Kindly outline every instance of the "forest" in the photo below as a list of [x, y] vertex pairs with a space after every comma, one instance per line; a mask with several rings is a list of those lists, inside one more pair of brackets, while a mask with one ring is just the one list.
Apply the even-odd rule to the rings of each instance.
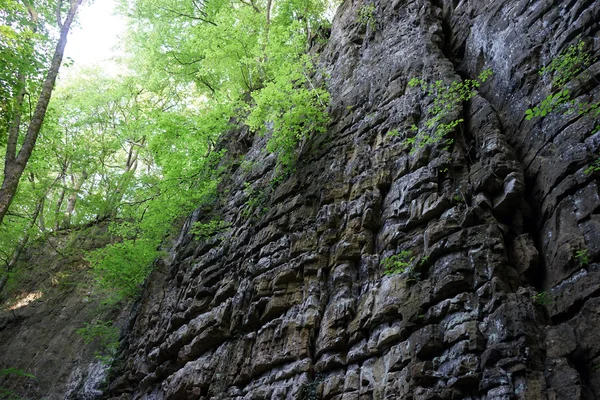
[[[77, 10], [83, 0], [55, 1], [2, 0], [0, 15], [1, 73], [0, 81], [1, 135], [3, 182], [0, 191], [0, 294], [6, 288], [18, 291], [20, 276], [15, 263], [28, 243], [60, 231], [108, 220], [111, 243], [86, 255], [99, 289], [114, 302], [136, 295], [154, 261], [161, 253], [161, 243], [177, 229], [178, 220], [203, 204], [211, 204], [219, 194], [219, 182], [227, 166], [222, 162], [225, 152], [219, 138], [229, 130], [242, 127], [269, 137], [264, 152], [277, 154], [279, 177], [294, 169], [296, 148], [312, 134], [323, 132], [327, 124], [328, 93], [319, 77], [314, 54], [307, 54], [311, 42], [326, 39], [332, 5], [324, 0], [220, 0], [212, 1], [156, 0], [122, 1], [117, 11], [128, 19], [128, 29], [121, 45], [126, 56], [119, 60], [119, 73], [107, 73], [100, 67], [79, 68], [63, 56], [71, 25], [77, 24]], [[209, 236], [224, 223], [216, 214], [210, 221], [197, 227], [200, 233]], [[66, 78], [58, 72], [67, 70]]]

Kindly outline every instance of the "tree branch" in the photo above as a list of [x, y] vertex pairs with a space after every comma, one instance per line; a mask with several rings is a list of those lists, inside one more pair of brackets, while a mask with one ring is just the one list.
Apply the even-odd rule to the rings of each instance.
[[194, 20], [198, 20], [203, 22], [208, 23], [214, 26], [218, 26], [217, 24], [209, 20], [204, 17], [200, 17], [184, 13], [174, 10], [163, 7], [158, 7], [161, 9], [168, 12], [172, 13], [181, 17], [189, 18]]
[[56, 21], [59, 28], [62, 29], [63, 26], [62, 19], [61, 11], [62, 7], [62, 0], [61, 0], [57, 2], [56, 11]]

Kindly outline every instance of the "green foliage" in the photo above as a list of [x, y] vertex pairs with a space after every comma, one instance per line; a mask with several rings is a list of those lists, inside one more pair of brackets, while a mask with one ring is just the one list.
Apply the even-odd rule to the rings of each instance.
[[[295, 0], [269, 1], [213, 1], [198, 8], [189, 2], [180, 0], [138, 0], [124, 5], [135, 23], [130, 33], [129, 45], [136, 57], [131, 60], [136, 69], [148, 75], [148, 80], [158, 85], [171, 85], [173, 80], [187, 84], [200, 95], [213, 101], [223, 101], [234, 105], [233, 109], [244, 110], [244, 115], [239, 116], [252, 130], [270, 134], [267, 151], [277, 154], [280, 169], [287, 170], [294, 168], [296, 147], [312, 134], [323, 132], [328, 121], [326, 110], [329, 99], [327, 92], [311, 80], [314, 70], [312, 60], [304, 54], [308, 44], [307, 39], [323, 25], [329, 24], [323, 17], [329, 2], [322, 0], [299, 1]], [[186, 16], [196, 16], [197, 23], [173, 23], [173, 19], [186, 21]], [[170, 76], [158, 75], [162, 65], [171, 72]]]
[[580, 266], [584, 267], [585, 266], [589, 264], [589, 258], [588, 249], [582, 249], [584, 250], [579, 250], [575, 252], [575, 259], [579, 262]]
[[118, 302], [124, 299], [136, 296], [140, 293], [141, 286], [149, 272], [153, 262], [162, 254], [158, 249], [159, 241], [142, 238], [137, 240], [126, 239], [119, 243], [112, 244], [92, 252], [88, 255], [98, 286], [108, 295], [110, 302]]
[[531, 120], [538, 117], [542, 118], [553, 112], [561, 109], [565, 109], [565, 113], [576, 112], [580, 115], [584, 115], [588, 114], [598, 116], [600, 113], [599, 103], [576, 103], [571, 100], [570, 92], [565, 87], [566, 84], [588, 67], [590, 66], [593, 61], [590, 55], [585, 50], [585, 43], [581, 40], [576, 44], [572, 45], [552, 60], [549, 65], [541, 69], [538, 73], [544, 77], [548, 76], [552, 76], [552, 85], [553, 91], [542, 101], [540, 105], [526, 110], [526, 120]]
[[465, 202], [465, 201], [462, 195], [461, 194], [457, 194], [453, 196], [453, 201], [457, 204], [461, 204]]
[[6, 368], [8, 369], [4, 369], [0, 370], [0, 376], [24, 377], [33, 379], [37, 378], [32, 374], [29, 374], [24, 372], [23, 370], [15, 368]]
[[358, 21], [361, 26], [370, 28], [373, 30], [375, 30], [376, 23], [375, 14], [376, 9], [374, 4], [370, 3], [371, 4], [364, 4], [359, 7], [358, 12]]
[[252, 129], [262, 133], [269, 131], [271, 135], [266, 147], [268, 151], [277, 155], [279, 165], [283, 172], [288, 172], [294, 168], [296, 157], [296, 149], [301, 142], [309, 138], [311, 134], [325, 134], [329, 119], [327, 108], [329, 101], [329, 94], [324, 88], [315, 88], [309, 76], [315, 71], [312, 62], [307, 56], [303, 56], [300, 62], [294, 62], [283, 65], [278, 75], [262, 89], [252, 94], [255, 104], [251, 108], [245, 123]]
[[[293, 169], [303, 143], [313, 135], [324, 133], [329, 122], [327, 111], [329, 95], [317, 78], [327, 74], [316, 70], [313, 59], [305, 54], [311, 37], [330, 22], [324, 16], [329, 4], [328, 0], [232, 1], [217, 0], [201, 4], [184, 0], [122, 0], [121, 12], [131, 18], [126, 43], [125, 73], [109, 76], [99, 68], [80, 69], [58, 83], [35, 150], [24, 174], [28, 179], [20, 186], [5, 224], [0, 229], [0, 261], [7, 264], [21, 239], [100, 220], [111, 220], [111, 244], [87, 255], [99, 291], [115, 302], [136, 296], [160, 251], [162, 243], [174, 234], [182, 217], [203, 204], [214, 204], [217, 200], [217, 187], [226, 169], [222, 162], [225, 152], [219, 146], [221, 135], [245, 125], [269, 137], [265, 150], [277, 155], [277, 173], [272, 180], [271, 189], [282, 181]], [[19, 84], [16, 79], [19, 68], [28, 73], [39, 75], [38, 61], [45, 61], [48, 35], [53, 32], [49, 18], [55, 19], [55, 0], [44, 2], [37, 33], [45, 37], [35, 37], [25, 2], [0, 0], [6, 13], [0, 16], [0, 22], [7, 22], [0, 32], [0, 65], [5, 67], [0, 74], [0, 115], [10, 108]], [[251, 191], [244, 212], [248, 217], [265, 214], [267, 189]], [[194, 226], [194, 234], [205, 237], [227, 228], [216, 219]]]
[[[36, 379], [36, 377], [32, 374], [25, 373], [23, 370], [15, 368], [8, 368], [0, 370], [0, 377], [5, 377], [8, 379], [17, 378]], [[0, 386], [0, 400], [23, 400], [23, 398], [15, 393], [13, 390]]]
[[541, 292], [536, 294], [532, 296], [532, 298], [533, 302], [537, 305], [544, 306], [550, 305], [552, 302], [552, 300], [550, 296], [547, 292], [543, 291]]
[[[593, 117], [598, 117], [600, 114], [600, 102], [598, 103], [577, 103], [576, 105], [578, 114], [581, 115], [589, 115]], [[600, 125], [596, 125], [594, 132], [600, 131]]]
[[[16, 108], [13, 100], [24, 84], [28, 94], [35, 96], [44, 78], [44, 71], [52, 54], [55, 35], [57, 31], [55, 13], [57, 4], [56, 0], [50, 0], [35, 3], [35, 10], [32, 2], [14, 0], [0, 0], [0, 52], [0, 145], [5, 145], [7, 131]], [[24, 82], [20, 80], [20, 75], [26, 78]], [[34, 104], [37, 99], [28, 99]], [[27, 115], [23, 116], [27, 120]]]
[[589, 175], [600, 171], [600, 157], [597, 159], [590, 165], [584, 170], [584, 173]]
[[263, 215], [269, 211], [269, 209], [267, 206], [268, 194], [266, 190], [253, 187], [251, 183], [245, 181], [244, 186], [244, 190], [248, 198], [243, 207], [242, 211], [242, 215], [244, 218], [257, 217]]
[[572, 45], [551, 61], [549, 65], [541, 69], [538, 73], [542, 76], [552, 76], [552, 83], [554, 87], [562, 87], [578, 74], [590, 65], [593, 61], [591, 57], [585, 50], [585, 43], [581, 40], [576, 44]]
[[0, 387], [0, 400], [23, 400], [25, 399], [16, 394], [13, 390], [2, 387]]
[[382, 259], [380, 263], [384, 270], [384, 275], [389, 276], [401, 273], [403, 273], [412, 266], [413, 261], [414, 257], [411, 251], [408, 250], [404, 250], [399, 253], [395, 255]]
[[99, 320], [92, 323], [85, 323], [83, 328], [78, 329], [76, 333], [80, 335], [86, 344], [96, 343], [99, 347], [95, 354], [96, 358], [108, 364], [116, 354], [119, 346], [119, 329], [113, 325], [112, 321], [105, 321]]
[[399, 131], [398, 129], [392, 129], [387, 132], [387, 135], [391, 137], [396, 137], [400, 136]]
[[229, 228], [231, 224], [227, 222], [222, 220], [218, 220], [214, 219], [206, 223], [198, 222], [194, 223], [190, 230], [190, 234], [194, 235], [198, 239], [207, 240], [213, 237], [222, 233]]
[[[71, 219], [72, 224], [107, 218], [114, 219], [110, 229], [113, 239], [120, 242], [95, 251], [88, 256], [100, 290], [113, 302], [136, 296], [155, 259], [162, 254], [159, 250], [160, 243], [176, 230], [176, 220], [204, 202], [213, 202], [220, 171], [218, 165], [225, 152], [215, 150], [214, 142], [219, 135], [229, 129], [233, 105], [219, 102], [208, 102], [180, 104], [183, 95], [178, 88], [163, 88], [155, 93], [147, 89], [137, 76], [108, 77], [96, 70], [85, 70], [85, 76], [77, 75], [71, 79], [69, 85], [60, 89], [52, 106], [53, 111], [43, 133], [49, 154], [37, 153], [50, 159], [39, 165], [40, 170], [52, 171], [50, 175], [71, 174], [71, 182], [64, 180], [50, 189], [47, 196], [46, 224], [62, 227], [68, 196], [73, 195], [77, 200], [77, 208]], [[78, 188], [72, 186], [72, 182], [82, 182]]]
[[407, 142], [413, 146], [412, 152], [429, 144], [434, 144], [442, 142], [449, 146], [452, 142], [452, 139], [448, 139], [447, 135], [456, 129], [456, 127], [464, 121], [461, 117], [449, 120], [449, 115], [459, 110], [463, 103], [469, 100], [477, 94], [476, 90], [493, 74], [490, 68], [481, 72], [477, 79], [468, 79], [462, 82], [455, 81], [448, 85], [441, 80], [430, 83], [418, 78], [413, 78], [408, 82], [409, 87], [419, 87], [427, 96], [432, 102], [427, 111], [430, 116], [424, 123], [426, 130], [420, 130], [415, 124], [410, 129], [416, 132], [415, 136], [407, 139]]
[[567, 102], [570, 98], [569, 91], [565, 89], [554, 94], [551, 94], [546, 97], [539, 106], [526, 110], [526, 120], [530, 120], [536, 117], [545, 117], [550, 113], [554, 111]]

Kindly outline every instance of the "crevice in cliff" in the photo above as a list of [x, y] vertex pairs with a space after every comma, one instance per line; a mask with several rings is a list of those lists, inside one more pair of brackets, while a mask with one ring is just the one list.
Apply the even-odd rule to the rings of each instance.
[[459, 0], [453, 0], [450, 2], [446, 2], [443, 0], [433, 0], [432, 4], [440, 9], [443, 15], [440, 19], [441, 31], [441, 42], [440, 49], [445, 57], [455, 66], [455, 71], [460, 74], [458, 71], [458, 67], [462, 62], [464, 58], [466, 50], [466, 41], [458, 39], [453, 28], [449, 17], [454, 9], [458, 6]]
[[[444, 55], [453, 65], [455, 73], [460, 76], [463, 81], [467, 79], [476, 79], [469, 72], [465, 63], [466, 46], [470, 33], [456, 32], [454, 24], [458, 24], [459, 19], [471, 18], [465, 14], [453, 15], [453, 11], [456, 5], [445, 4], [438, 0], [434, 0], [433, 4], [437, 5], [443, 11], [440, 20], [442, 31], [442, 41], [440, 49]], [[526, 234], [533, 239], [533, 244], [538, 254], [542, 254], [542, 248], [537, 230], [541, 220], [541, 216], [535, 214], [536, 207], [531, 207], [534, 202], [529, 191], [532, 186], [523, 182], [524, 191], [521, 195], [521, 202], [516, 212], [505, 215], [494, 212], [494, 218], [512, 228], [503, 234], [505, 246], [509, 254], [513, 254], [514, 239], [520, 235]], [[520, 282], [518, 286], [529, 284], [541, 291], [545, 271], [543, 257], [538, 257], [538, 261], [536, 266], [525, 271], [519, 278], [526, 282]], [[481, 158], [474, 146], [468, 146], [474, 139], [468, 130], [464, 128], [463, 133], [465, 143], [467, 167], [470, 173], [475, 161]], [[487, 93], [484, 86], [477, 92], [488, 103], [497, 119], [500, 134], [506, 136], [505, 124], [502, 116], [488, 99], [493, 94]], [[513, 150], [521, 171], [526, 179], [525, 171], [528, 167], [523, 164], [523, 159], [519, 157], [517, 152]], [[466, 104], [463, 113], [465, 121], [463, 125], [467, 128], [470, 104]], [[480, 70], [484, 67], [485, 55], [481, 52], [478, 57], [477, 65]], [[517, 286], [512, 289], [517, 291]]]

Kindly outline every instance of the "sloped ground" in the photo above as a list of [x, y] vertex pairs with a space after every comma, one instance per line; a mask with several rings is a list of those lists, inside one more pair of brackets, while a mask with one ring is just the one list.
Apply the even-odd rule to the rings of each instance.
[[[111, 384], [111, 395], [120, 399], [572, 399], [594, 399], [600, 396], [600, 280], [598, 275], [600, 248], [600, 200], [596, 175], [583, 172], [598, 156], [600, 133], [593, 133], [595, 120], [575, 114], [525, 121], [525, 110], [541, 102], [550, 87], [536, 72], [581, 36], [595, 55], [599, 53], [600, 1], [473, 1], [385, 0], [375, 3], [377, 27], [363, 27], [356, 18], [364, 2], [343, 2], [323, 54], [323, 67], [329, 74], [333, 120], [329, 133], [304, 145], [299, 170], [275, 189], [270, 189], [272, 159], [260, 153], [262, 137], [245, 150], [251, 171], [236, 170], [222, 208], [223, 219], [233, 224], [223, 241], [196, 242], [189, 235], [177, 246], [175, 258], [153, 275], [129, 336], [128, 355], [122, 375]], [[441, 143], [410, 154], [403, 142], [412, 124], [422, 124], [427, 101], [419, 90], [406, 85], [411, 78], [456, 80], [475, 77], [487, 67], [495, 73], [463, 110], [464, 128], [453, 134], [454, 144], [447, 150]], [[384, 276], [379, 261], [402, 250], [410, 250], [420, 262], [419, 275]], [[599, 101], [598, 78], [599, 62], [581, 75], [573, 92], [590, 103]], [[243, 210], [249, 203], [249, 193], [266, 193], [261, 208], [251, 215]], [[590, 263], [580, 263], [574, 252], [587, 248]], [[399, 137], [386, 134], [398, 128]], [[242, 190], [248, 181], [254, 190]]]
[[100, 394], [106, 377], [107, 367], [95, 357], [95, 352], [100, 350], [97, 343], [86, 344], [81, 336], [75, 332], [97, 318], [118, 319], [118, 313], [99, 308], [98, 296], [94, 294], [92, 278], [89, 272], [87, 262], [83, 259], [85, 252], [108, 244], [105, 226], [93, 226], [76, 230], [60, 231], [32, 244], [19, 259], [16, 276], [4, 297], [0, 312], [0, 370], [14, 368], [35, 378], [11, 374], [0, 378], [0, 387], [10, 391], [22, 399], [94, 399]]

